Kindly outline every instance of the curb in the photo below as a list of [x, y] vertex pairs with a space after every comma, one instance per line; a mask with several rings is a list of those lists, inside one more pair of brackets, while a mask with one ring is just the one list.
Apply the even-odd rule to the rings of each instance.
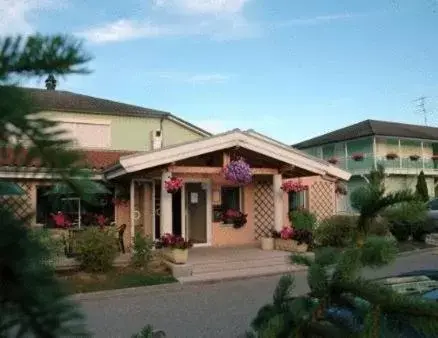
[[270, 272], [262, 274], [254, 275], [241, 276], [219, 277], [209, 279], [192, 281], [184, 282], [179, 281], [179, 285], [201, 285], [216, 284], [224, 282], [233, 281], [246, 280], [258, 278], [277, 276], [282, 276], [282, 275], [299, 273], [303, 272], [307, 272], [308, 268], [304, 266], [301, 266], [295, 270], [286, 272]]
[[438, 250], [438, 246], [436, 247], [423, 249], [419, 249], [403, 252], [398, 253], [397, 256], [400, 257], [405, 257], [413, 255], [422, 254], [433, 252], [437, 252]]
[[144, 294], [152, 293], [156, 293], [164, 291], [167, 292], [174, 291], [178, 291], [182, 290], [182, 285], [177, 282], [145, 286], [138, 287], [109, 290], [100, 291], [85, 293], [80, 293], [69, 296], [73, 301], [79, 301], [96, 300], [109, 298], [131, 296], [136, 296]]

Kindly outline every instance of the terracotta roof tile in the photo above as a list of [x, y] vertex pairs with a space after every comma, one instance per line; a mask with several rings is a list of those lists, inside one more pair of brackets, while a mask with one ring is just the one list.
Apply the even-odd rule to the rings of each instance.
[[[135, 153], [131, 151], [119, 151], [97, 150], [80, 150], [79, 152], [82, 154], [85, 167], [100, 171], [117, 163], [120, 157]], [[22, 166], [26, 156], [27, 152], [25, 150], [17, 156], [14, 156], [14, 150], [9, 148], [10, 149], [3, 150], [4, 152], [0, 152], [0, 166]], [[40, 162], [37, 160], [35, 160], [30, 163], [25, 166], [27, 167], [40, 167]]]

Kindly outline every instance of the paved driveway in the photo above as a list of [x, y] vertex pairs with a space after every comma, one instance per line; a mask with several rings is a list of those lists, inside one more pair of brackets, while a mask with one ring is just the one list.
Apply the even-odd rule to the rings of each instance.
[[[107, 337], [128, 338], [147, 324], [151, 324], [155, 327], [166, 331], [168, 337], [194, 338], [203, 337], [222, 337], [227, 338], [236, 337], [244, 332], [249, 326], [250, 321], [260, 307], [270, 301], [279, 276], [239, 281], [235, 281], [206, 285], [178, 285], [151, 287], [139, 292], [122, 292], [118, 295], [109, 297], [91, 297], [81, 301], [88, 319], [89, 329], [93, 331], [97, 337]], [[367, 277], [372, 278], [414, 270], [430, 268], [438, 269], [438, 256], [428, 253], [398, 259], [393, 265], [382, 270], [368, 270], [364, 272]], [[296, 280], [297, 284], [296, 293], [302, 293], [307, 291], [306, 279], [305, 273], [296, 273]]]

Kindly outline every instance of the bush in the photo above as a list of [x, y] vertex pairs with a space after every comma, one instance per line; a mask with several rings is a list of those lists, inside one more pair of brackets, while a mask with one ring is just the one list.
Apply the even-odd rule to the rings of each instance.
[[431, 225], [429, 224], [427, 216], [427, 207], [422, 201], [415, 201], [413, 202], [409, 202], [401, 203], [393, 207], [386, 210], [384, 214], [388, 220], [391, 232], [398, 241], [407, 241], [411, 235], [412, 235], [415, 240], [420, 241], [424, 241], [426, 235], [432, 231]]
[[369, 235], [380, 236], [385, 236], [389, 235], [390, 232], [389, 227], [389, 223], [386, 217], [379, 216], [371, 222], [369, 226]]
[[136, 233], [135, 235], [133, 249], [133, 253], [131, 259], [133, 265], [137, 267], [147, 267], [148, 264], [152, 256], [152, 249], [154, 245], [154, 241], [150, 237], [141, 235], [140, 233]]
[[395, 220], [390, 222], [390, 230], [393, 236], [400, 242], [404, 242], [408, 240], [412, 233], [412, 230], [411, 223], [404, 221], [395, 221]]
[[58, 257], [64, 256], [64, 247], [62, 239], [58, 239], [53, 237], [52, 233], [47, 229], [35, 228], [31, 228], [29, 232], [29, 236], [33, 239], [37, 240], [47, 251], [48, 255], [48, 260], [45, 262], [51, 264], [49, 265], [54, 265]]
[[112, 266], [118, 252], [117, 247], [116, 239], [113, 232], [103, 230], [93, 227], [85, 230], [79, 234], [76, 242], [77, 248], [77, 256], [76, 258], [79, 262], [82, 268], [87, 271], [98, 272], [103, 272], [109, 270]]
[[301, 229], [311, 231], [313, 231], [315, 227], [316, 223], [317, 220], [315, 215], [309, 211], [307, 210], [298, 210], [290, 212], [289, 217], [290, 220], [294, 229]]
[[427, 206], [423, 202], [419, 201], [414, 201], [412, 202], [408, 202], [400, 203], [392, 207], [387, 209], [383, 214], [388, 220], [390, 224], [395, 221], [401, 221], [413, 224], [419, 222], [426, 220], [427, 216]]
[[425, 221], [419, 221], [413, 224], [412, 227], [412, 237], [414, 241], [421, 242], [425, 243], [426, 236], [434, 231], [434, 227], [432, 222], [428, 219], [423, 220]]
[[315, 231], [315, 241], [318, 245], [322, 246], [343, 247], [347, 246], [351, 241], [353, 237], [354, 233], [356, 227], [357, 217], [353, 216], [341, 215], [336, 215], [331, 217], [324, 220]]

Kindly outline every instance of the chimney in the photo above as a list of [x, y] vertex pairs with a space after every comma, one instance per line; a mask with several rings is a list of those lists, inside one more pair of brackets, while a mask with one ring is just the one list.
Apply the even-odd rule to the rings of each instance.
[[49, 90], [55, 90], [57, 82], [53, 74], [50, 74], [45, 81], [46, 89]]

